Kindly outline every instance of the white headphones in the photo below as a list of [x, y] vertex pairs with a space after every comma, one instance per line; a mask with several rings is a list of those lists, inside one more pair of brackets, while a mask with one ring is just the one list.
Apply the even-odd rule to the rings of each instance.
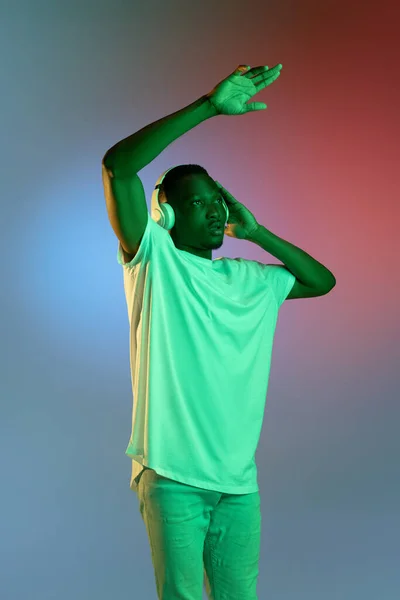
[[[164, 193], [160, 189], [166, 174], [175, 167], [171, 167], [164, 172], [157, 180], [151, 199], [151, 217], [160, 226], [169, 231], [174, 227], [175, 221], [175, 213], [172, 205], [168, 203]], [[224, 199], [223, 198], [223, 203], [226, 213], [226, 221], [224, 224], [224, 228], [229, 218], [229, 210]]]

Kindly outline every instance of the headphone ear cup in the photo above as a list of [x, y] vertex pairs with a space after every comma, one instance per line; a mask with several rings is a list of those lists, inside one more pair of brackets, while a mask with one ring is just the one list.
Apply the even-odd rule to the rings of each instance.
[[169, 231], [170, 230], [174, 227], [175, 223], [175, 214], [174, 210], [172, 206], [166, 202], [164, 202], [160, 204], [160, 208], [164, 218], [163, 228], [164, 228]]
[[226, 213], [226, 222], [224, 223], [227, 223], [229, 219], [229, 210], [227, 205], [224, 199], [224, 205]]
[[157, 180], [151, 198], [151, 218], [160, 226], [169, 231], [175, 226], [175, 213], [173, 207], [167, 203], [163, 187], [163, 182], [166, 175], [174, 167], [169, 167]]

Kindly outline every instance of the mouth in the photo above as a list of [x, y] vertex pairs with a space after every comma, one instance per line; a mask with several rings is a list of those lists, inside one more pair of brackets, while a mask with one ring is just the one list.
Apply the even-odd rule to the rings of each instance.
[[223, 227], [221, 223], [217, 222], [216, 222], [209, 226], [209, 231], [214, 234], [219, 234], [223, 231]]

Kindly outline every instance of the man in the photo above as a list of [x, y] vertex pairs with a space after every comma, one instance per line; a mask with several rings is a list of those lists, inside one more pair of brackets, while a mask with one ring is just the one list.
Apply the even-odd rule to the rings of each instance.
[[[205, 96], [189, 106], [146, 127], [112, 147], [103, 158], [102, 167], [106, 202], [111, 225], [119, 240], [118, 261], [122, 266], [130, 327], [131, 374], [134, 399], [132, 433], [126, 453], [132, 460], [131, 488], [138, 493], [140, 511], [148, 534], [159, 599], [202, 600], [203, 574], [209, 598], [256, 600], [261, 526], [260, 502], [255, 455], [263, 420], [273, 339], [279, 309], [286, 298], [314, 297], [328, 293], [336, 283], [332, 272], [305, 252], [259, 225], [252, 213], [198, 165], [184, 165], [168, 170], [159, 187], [153, 218], [148, 214], [143, 187], [137, 173], [177, 138], [206, 119], [219, 115], [238, 115], [267, 108], [264, 103], [246, 101], [278, 78], [282, 67], [239, 67]], [[212, 250], [221, 247], [224, 234], [256, 243], [283, 262], [282, 266], [241, 259], [212, 258]], [[160, 222], [154, 216], [163, 213]]]

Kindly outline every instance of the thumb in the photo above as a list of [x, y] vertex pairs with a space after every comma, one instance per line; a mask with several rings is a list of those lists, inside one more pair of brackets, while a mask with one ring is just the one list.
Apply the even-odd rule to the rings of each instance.
[[243, 73], [248, 71], [249, 69], [250, 71], [250, 66], [243, 65], [239, 65], [234, 72], [235, 73]]
[[248, 112], [259, 111], [267, 109], [267, 105], [265, 103], [257, 102], [252, 102], [254, 103], [245, 104], [246, 112], [245, 110], [246, 114]]

